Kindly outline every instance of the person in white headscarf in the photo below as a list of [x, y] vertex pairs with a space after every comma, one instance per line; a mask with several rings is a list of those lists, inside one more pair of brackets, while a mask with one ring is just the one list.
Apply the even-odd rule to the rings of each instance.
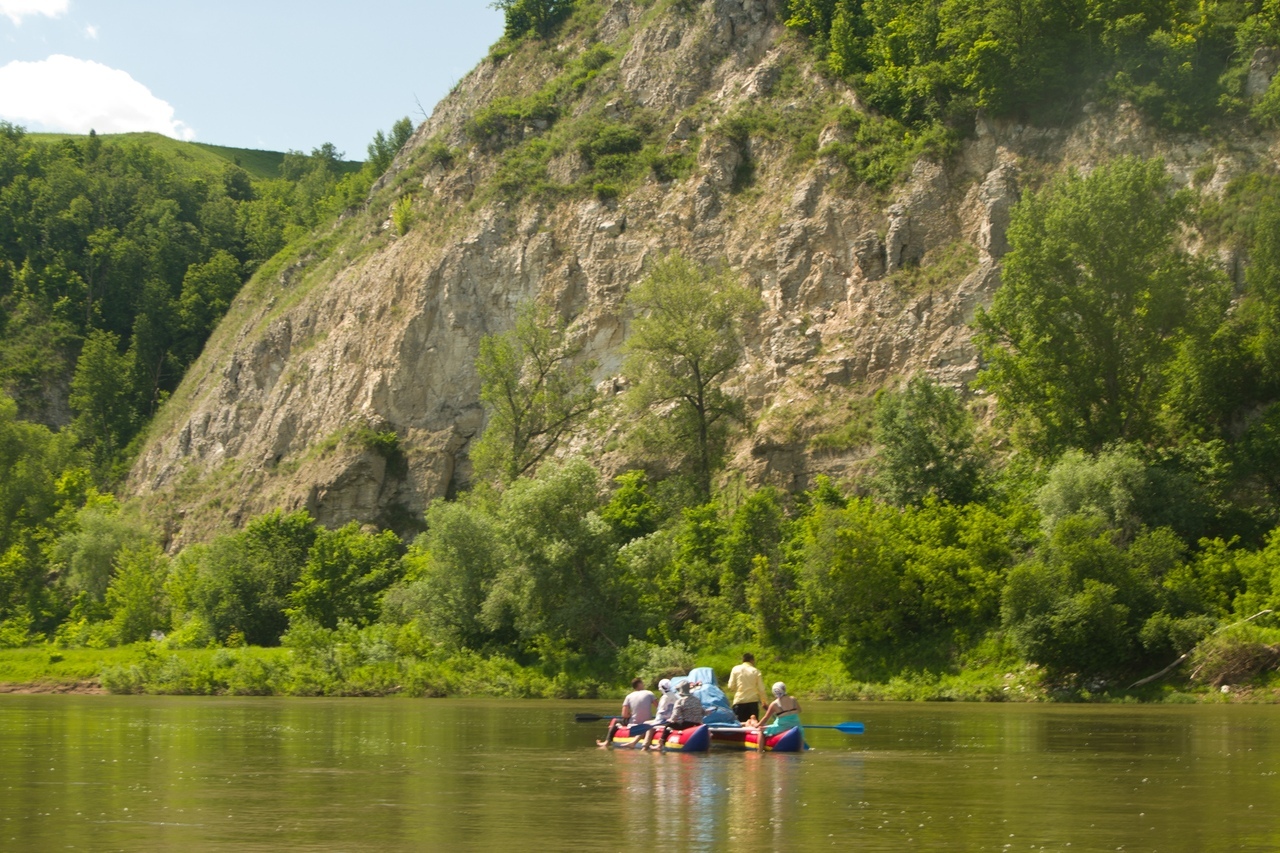
[[759, 722], [758, 727], [763, 729], [766, 735], [772, 736], [796, 727], [800, 726], [800, 705], [796, 699], [788, 694], [784, 682], [777, 682], [772, 687], [772, 692], [775, 698], [768, 707], [764, 715]]
[[672, 718], [678, 697], [678, 693], [668, 678], [659, 680], [658, 686], [660, 693], [656, 714], [653, 720], [649, 721], [652, 725], [659, 725], [669, 722]]
[[659, 748], [665, 748], [666, 738], [671, 731], [686, 729], [703, 724], [705, 710], [697, 696], [692, 693], [692, 688], [701, 686], [701, 682], [691, 682], [686, 680], [676, 685], [677, 697], [670, 720], [660, 725], [655, 725], [646, 732], [641, 748], [649, 748], [655, 739]]

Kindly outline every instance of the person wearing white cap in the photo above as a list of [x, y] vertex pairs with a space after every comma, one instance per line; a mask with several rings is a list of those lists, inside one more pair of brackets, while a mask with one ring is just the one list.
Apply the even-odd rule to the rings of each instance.
[[775, 735], [787, 731], [800, 725], [800, 706], [797, 700], [788, 694], [784, 682], [777, 682], [772, 687], [772, 692], [775, 697], [760, 720], [758, 726], [769, 736]]
[[654, 725], [663, 724], [671, 720], [678, 697], [678, 693], [668, 678], [664, 678], [659, 681], [658, 686], [661, 695], [659, 699], [655, 718], [649, 722]]
[[692, 693], [692, 688], [701, 686], [701, 682], [691, 682], [685, 679], [676, 688], [678, 695], [669, 721], [651, 728], [646, 733], [640, 748], [649, 748], [656, 736], [658, 747], [665, 750], [666, 736], [673, 730], [681, 730], [703, 724], [705, 710], [697, 696]]

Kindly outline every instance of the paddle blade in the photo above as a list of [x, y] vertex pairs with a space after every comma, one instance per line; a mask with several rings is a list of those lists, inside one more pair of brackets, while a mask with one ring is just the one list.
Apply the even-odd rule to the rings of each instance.
[[859, 722], [845, 722], [835, 725], [804, 725], [803, 727], [807, 729], [832, 729], [840, 731], [847, 734], [862, 734], [866, 731], [864, 724]]
[[580, 723], [604, 721], [619, 719], [618, 717], [587, 713], [579, 713], [575, 715], [575, 721]]

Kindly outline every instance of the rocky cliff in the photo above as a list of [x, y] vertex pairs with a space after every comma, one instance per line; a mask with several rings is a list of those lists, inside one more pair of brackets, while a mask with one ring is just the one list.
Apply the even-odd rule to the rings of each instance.
[[[1270, 138], [1250, 136], [1214, 144], [1155, 133], [1127, 108], [1083, 109], [1070, 125], [1050, 128], [984, 121], [945, 157], [919, 159], [892, 189], [875, 190], [854, 178], [835, 152], [849, 125], [831, 117], [861, 110], [856, 93], [814, 72], [806, 45], [783, 30], [774, 0], [639, 3], [617, 0], [575, 16], [551, 44], [531, 42], [487, 58], [441, 102], [375, 188], [366, 212], [352, 215], [288, 262], [270, 265], [245, 291], [156, 423], [131, 475], [130, 488], [164, 519], [173, 547], [272, 508], [306, 508], [325, 525], [354, 519], [402, 525], [469, 479], [468, 445], [485, 425], [474, 361], [481, 337], [509, 328], [521, 301], [543, 298], [571, 319], [604, 389], [624, 393], [620, 349], [629, 327], [622, 300], [651, 258], [673, 248], [706, 262], [723, 262], [762, 294], [766, 308], [751, 325], [747, 355], [734, 381], [748, 399], [755, 426], [740, 441], [732, 467], [753, 481], [803, 488], [818, 471], [846, 477], [863, 463], [865, 438], [841, 437], [841, 427], [875, 389], [922, 370], [955, 386], [972, 379], [978, 366], [967, 323], [997, 287], [1009, 215], [1020, 191], [1055, 171], [1127, 153], [1162, 156], [1179, 181], [1218, 193], [1230, 176], [1272, 155]], [[590, 169], [579, 147], [555, 144], [555, 134], [582, 121], [637, 124], [658, 135], [664, 152], [685, 167], [667, 175], [655, 170], [617, 193], [576, 189]], [[476, 116], [535, 92], [577, 68], [580, 73], [558, 116], [528, 115], [477, 130]], [[535, 152], [541, 192], [505, 191], [522, 152]], [[417, 219], [402, 235], [390, 220], [391, 206], [407, 195]], [[605, 439], [584, 434], [577, 442], [602, 453]], [[574, 62], [595, 49], [589, 74]]]

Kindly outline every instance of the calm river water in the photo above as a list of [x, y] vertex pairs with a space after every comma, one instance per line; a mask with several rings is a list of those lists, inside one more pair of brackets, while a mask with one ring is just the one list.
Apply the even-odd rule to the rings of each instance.
[[613, 703], [376, 699], [337, 700], [63, 696], [1, 696], [0, 701], [0, 849], [17, 851], [80, 850], [604, 850], [861, 850], [1280, 851], [1280, 707], [1153, 707], [810, 703], [808, 723], [865, 722], [863, 736], [811, 729], [811, 751], [801, 755], [714, 753], [708, 755], [650, 754], [595, 748], [604, 724], [576, 724], [574, 712], [611, 712]]

